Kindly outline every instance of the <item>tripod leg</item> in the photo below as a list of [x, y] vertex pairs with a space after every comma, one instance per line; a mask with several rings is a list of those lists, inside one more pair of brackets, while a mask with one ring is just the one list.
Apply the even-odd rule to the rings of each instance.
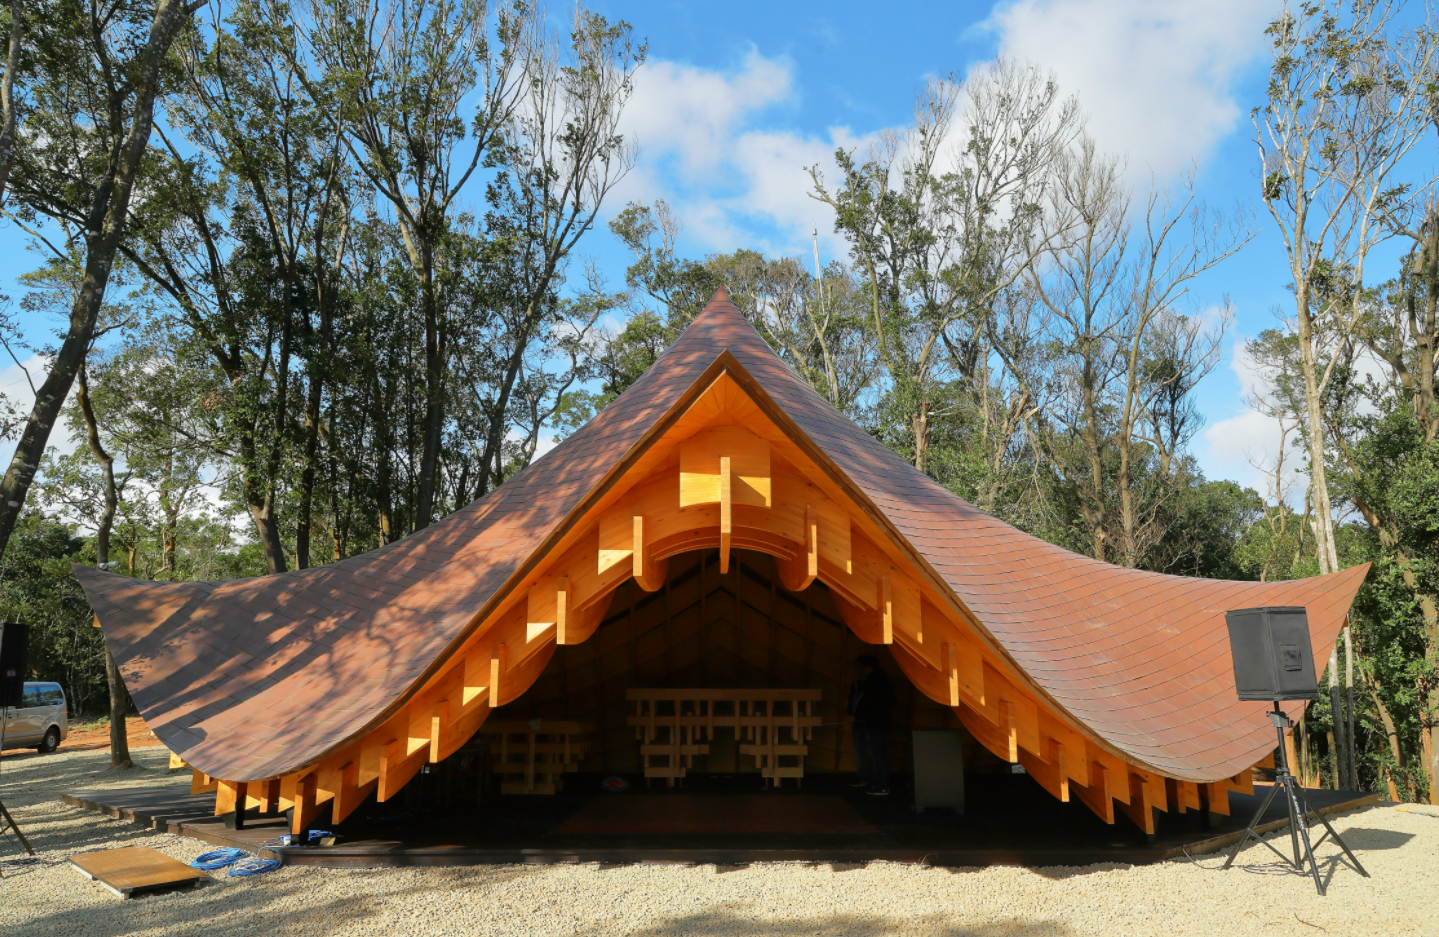
[[[20, 829], [15, 823], [2, 802], [0, 802], [0, 813], [8, 825], [9, 829], [13, 830], [26, 850], [29, 855], [34, 856], [35, 852], [26, 838]], [[1, 829], [0, 833], [4, 833]]]
[[1312, 805], [1301, 789], [1299, 793], [1306, 807], [1316, 815], [1326, 828], [1328, 837], [1332, 838], [1339, 846], [1363, 877], [1371, 877], [1363, 867], [1349, 848], [1322, 813]]
[[[1298, 785], [1291, 775], [1286, 780], [1286, 794], [1289, 802], [1291, 829], [1295, 835], [1296, 842], [1302, 838], [1304, 850], [1318, 894], [1322, 897], [1327, 893], [1320, 876], [1309, 838], [1304, 809], [1300, 805], [1297, 793]], [[1295, 864], [1302, 872], [1303, 866], [1302, 861]]]
[[1285, 792], [1285, 798], [1287, 803], [1289, 820], [1289, 831], [1291, 835], [1291, 845], [1293, 853], [1292, 866], [1302, 871], [1303, 867], [1303, 854], [1300, 850], [1300, 844], [1299, 827], [1296, 821], [1299, 815], [1297, 811], [1296, 800], [1292, 792], [1293, 776], [1286, 772], [1282, 777], [1276, 779], [1276, 787], [1282, 786]]
[[1267, 795], [1248, 825], [1244, 833], [1233, 848], [1222, 869], [1227, 869], [1231, 866], [1238, 854], [1247, 843], [1251, 836], [1262, 842], [1262, 838], [1255, 831], [1255, 827], [1259, 824], [1279, 789], [1277, 782]]

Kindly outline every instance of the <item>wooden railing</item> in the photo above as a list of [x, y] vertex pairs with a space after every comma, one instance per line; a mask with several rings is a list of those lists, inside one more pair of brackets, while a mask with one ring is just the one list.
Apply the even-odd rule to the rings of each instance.
[[[665, 778], [670, 787], [692, 767], [694, 755], [707, 755], [716, 728], [733, 728], [740, 753], [754, 758], [766, 783], [792, 777], [800, 784], [813, 728], [821, 723], [814, 706], [822, 699], [822, 691], [814, 689], [742, 689], [696, 688], [692, 689], [629, 689], [626, 698], [636, 705], [627, 723], [636, 728], [646, 778]], [[664, 764], [652, 763], [657, 758], [666, 759]]]
[[498, 737], [491, 740], [495, 772], [501, 775], [500, 793], [505, 794], [553, 795], [562, 790], [562, 773], [578, 771], [579, 761], [587, 751], [589, 744], [576, 738], [587, 731], [581, 723], [569, 721], [504, 721], [490, 720], [481, 725], [479, 733]]

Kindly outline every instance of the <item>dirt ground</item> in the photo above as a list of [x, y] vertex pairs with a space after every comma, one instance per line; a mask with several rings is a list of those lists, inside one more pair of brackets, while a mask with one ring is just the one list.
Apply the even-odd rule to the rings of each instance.
[[[71, 728], [66, 738], [59, 747], [59, 751], [109, 749], [110, 743], [110, 728], [108, 720], [96, 723], [72, 723]], [[161, 744], [141, 718], [137, 716], [126, 719], [126, 733], [131, 749], [159, 746]], [[12, 749], [2, 753], [6, 757], [34, 752], [27, 749]]]
[[[326, 870], [294, 866], [246, 880], [214, 872], [201, 888], [122, 900], [79, 876], [64, 860], [75, 853], [130, 844], [145, 844], [186, 861], [211, 847], [181, 837], [158, 834], [58, 803], [62, 791], [164, 783], [186, 786], [189, 772], [168, 773], [165, 748], [136, 748], [134, 772], [111, 773], [104, 749], [84, 749], [6, 758], [0, 769], [0, 794], [40, 852], [40, 863], [0, 866], [0, 934], [30, 937], [130, 937], [134, 935], [308, 935], [622, 935], [626, 937], [850, 935], [897, 937], [1095, 937], [1220, 935], [1439, 936], [1439, 809], [1411, 806], [1366, 808], [1337, 817], [1336, 824], [1373, 876], [1367, 880], [1338, 862], [1338, 850], [1326, 844], [1319, 853], [1330, 894], [1320, 899], [1308, 879], [1291, 873], [1263, 846], [1252, 846], [1227, 873], [1217, 857], [1144, 866], [954, 869], [884, 863], [853, 865], [786, 863], [731, 867], [664, 865], [491, 866], [448, 869]], [[22, 856], [13, 835], [0, 835], [0, 861]]]

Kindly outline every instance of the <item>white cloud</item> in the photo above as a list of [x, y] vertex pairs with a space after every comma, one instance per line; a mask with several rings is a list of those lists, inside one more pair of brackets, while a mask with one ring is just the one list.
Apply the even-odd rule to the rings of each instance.
[[799, 105], [793, 66], [786, 59], [766, 57], [753, 50], [732, 70], [711, 70], [663, 60], [647, 62], [636, 76], [635, 93], [624, 114], [624, 133], [639, 146], [639, 164], [617, 191], [615, 204], [664, 198], [683, 224], [687, 239], [704, 249], [722, 251], [744, 246], [775, 252], [805, 252], [813, 225], [817, 225], [826, 254], [843, 251], [843, 242], [833, 233], [832, 215], [808, 195], [812, 185], [805, 168], [819, 163], [834, 179], [833, 150], [861, 146], [865, 142], [840, 126], [820, 136], [777, 127], [767, 119], [775, 108]]
[[1246, 109], [1234, 98], [1234, 86], [1243, 69], [1263, 48], [1262, 28], [1281, 8], [1274, 0], [1175, 0], [1163, 4], [1146, 0], [1020, 0], [997, 7], [983, 27], [999, 36], [999, 55], [1036, 63], [1055, 72], [1063, 92], [1077, 94], [1093, 135], [1104, 150], [1128, 156], [1131, 176], [1154, 172], [1161, 180], [1205, 157], [1216, 143], [1234, 129]]
[[624, 129], [629, 139], [638, 143], [645, 159], [680, 156], [690, 174], [721, 166], [727, 161], [734, 134], [757, 112], [775, 104], [792, 100], [795, 95], [790, 64], [781, 60], [767, 58], [752, 50], [743, 60], [737, 70], [727, 73], [666, 61], [651, 61], [642, 66], [635, 78], [635, 92], [624, 113]]
[[[1248, 407], [1232, 416], [1211, 423], [1203, 433], [1206, 450], [1203, 457], [1206, 473], [1212, 477], [1228, 478], [1260, 492], [1268, 501], [1275, 498], [1274, 468], [1282, 454], [1284, 464], [1280, 482], [1289, 501], [1302, 500], [1306, 482], [1302, 470], [1304, 463], [1303, 453], [1295, 447], [1297, 432], [1291, 428], [1287, 436], [1283, 436], [1278, 419]], [[1234, 341], [1229, 366], [1246, 399], [1266, 399], [1272, 394], [1272, 385], [1246, 352], [1244, 337], [1240, 336]]]
[[[23, 419], [33, 407], [35, 396], [31, 386], [32, 380], [37, 387], [45, 379], [50, 359], [34, 354], [18, 365], [12, 360], [7, 367], [0, 369], [0, 394], [4, 394], [4, 402]], [[47, 451], [56, 455], [65, 455], [73, 453], [83, 441], [80, 437], [71, 435], [68, 425], [62, 418], [56, 425], [51, 434]], [[18, 436], [0, 441], [0, 474], [7, 469], [18, 442]], [[15, 427], [17, 433], [23, 429], [23, 425]]]

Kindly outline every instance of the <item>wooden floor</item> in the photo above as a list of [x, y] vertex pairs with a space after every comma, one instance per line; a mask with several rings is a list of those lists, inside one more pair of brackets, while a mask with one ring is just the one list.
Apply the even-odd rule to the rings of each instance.
[[[283, 818], [248, 818], [245, 830], [231, 830], [212, 815], [214, 795], [182, 795], [173, 788], [133, 788], [62, 795], [63, 802], [141, 825], [225, 846], [264, 850], [287, 864], [346, 867], [585, 862], [619, 863], [662, 862], [729, 865], [763, 861], [806, 861], [848, 863], [882, 860], [950, 866], [1019, 865], [1028, 867], [1113, 862], [1141, 864], [1215, 852], [1236, 841], [1268, 789], [1258, 785], [1255, 797], [1232, 795], [1233, 815], [1208, 826], [1200, 814], [1161, 815], [1158, 834], [1149, 842], [1124, 820], [1111, 827], [1101, 823], [1079, 803], [1059, 804], [1026, 776], [979, 776], [968, 781], [968, 812], [964, 815], [932, 811], [917, 817], [901, 796], [875, 798], [851, 791], [841, 780], [807, 782], [804, 791], [743, 791], [743, 795], [772, 802], [763, 812], [784, 812], [783, 799], [823, 796], [843, 799], [862, 821], [840, 832], [806, 833], [697, 833], [692, 831], [596, 833], [568, 832], [566, 824], [595, 810], [614, 812], [604, 801], [615, 798], [693, 798], [696, 794], [737, 795], [732, 785], [695, 783], [671, 793], [661, 788], [618, 794], [599, 793], [597, 780], [579, 776], [565, 794], [553, 797], [501, 797], [491, 801], [487, 809], [466, 814], [368, 804], [338, 828], [335, 846], [287, 849], [269, 846], [284, 829]], [[1338, 812], [1376, 803], [1378, 795], [1318, 790], [1307, 792], [1320, 811]], [[1286, 813], [1276, 800], [1263, 819], [1265, 828], [1279, 827]]]

